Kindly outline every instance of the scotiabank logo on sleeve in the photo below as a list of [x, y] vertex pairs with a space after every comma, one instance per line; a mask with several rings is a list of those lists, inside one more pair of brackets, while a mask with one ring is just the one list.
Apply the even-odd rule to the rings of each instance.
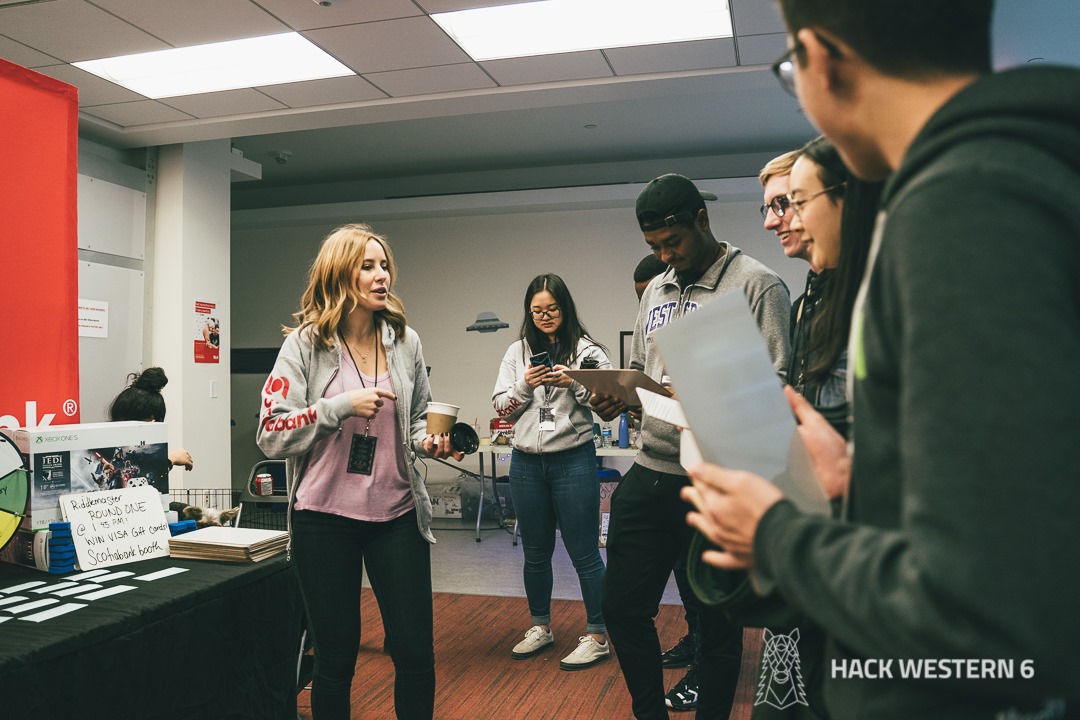
[[264, 408], [269, 408], [278, 403], [287, 399], [289, 388], [289, 382], [287, 378], [270, 376], [268, 379], [263, 392], [263, 402]]
[[262, 422], [264, 430], [268, 432], [277, 432], [297, 429], [316, 422], [317, 418], [317, 414], [314, 407], [312, 407], [294, 415], [274, 417], [269, 415], [265, 416]]
[[287, 378], [270, 376], [264, 388], [263, 397], [262, 426], [266, 432], [276, 432], [297, 429], [316, 422], [317, 414], [314, 407], [310, 407], [296, 414], [274, 417], [270, 415], [271, 409], [286, 399], [289, 391], [289, 382]]

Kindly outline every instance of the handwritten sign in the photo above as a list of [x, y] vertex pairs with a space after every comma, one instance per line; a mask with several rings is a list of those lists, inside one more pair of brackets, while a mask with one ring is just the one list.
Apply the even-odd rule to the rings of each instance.
[[63, 516], [70, 524], [77, 557], [81, 570], [88, 570], [169, 555], [169, 542], [170, 532], [159, 492], [152, 485], [122, 489], [60, 496], [60, 505]]

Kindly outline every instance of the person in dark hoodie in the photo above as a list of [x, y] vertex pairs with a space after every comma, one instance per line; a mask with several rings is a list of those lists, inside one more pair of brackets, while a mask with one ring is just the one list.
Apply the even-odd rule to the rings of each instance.
[[[1080, 216], [1072, 201], [1080, 197], [1080, 70], [1040, 65], [990, 74], [991, 0], [780, 0], [791, 48], [774, 66], [778, 76], [859, 178], [887, 180], [867, 269], [853, 315], [850, 349], [854, 423], [852, 453], [805, 400], [786, 390], [819, 473], [849, 481], [844, 520], [803, 514], [771, 484], [751, 474], [705, 464], [693, 469], [684, 497], [698, 508], [688, 521], [722, 549], [691, 558], [724, 569], [749, 568], [758, 594], [777, 593], [827, 632], [825, 698], [833, 718], [1062, 718], [1080, 713], [1080, 581], [1067, 552], [1075, 544], [1080, 488], [1075, 479], [1075, 446], [1080, 420]], [[798, 650], [790, 637], [776, 645], [790, 662]]]

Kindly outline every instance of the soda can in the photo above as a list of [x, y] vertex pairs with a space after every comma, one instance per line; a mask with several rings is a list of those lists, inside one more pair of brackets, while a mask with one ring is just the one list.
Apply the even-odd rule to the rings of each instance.
[[273, 494], [273, 478], [271, 474], [267, 473], [263, 473], [255, 476], [253, 493], [258, 496], [269, 496]]

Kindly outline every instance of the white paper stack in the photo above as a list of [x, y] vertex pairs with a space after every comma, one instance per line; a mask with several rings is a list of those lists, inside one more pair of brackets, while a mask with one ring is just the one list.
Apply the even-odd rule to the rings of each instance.
[[170, 556], [180, 558], [217, 560], [236, 562], [257, 562], [285, 551], [288, 541], [288, 533], [283, 531], [260, 529], [211, 526], [190, 532], [171, 538], [169, 542]]

